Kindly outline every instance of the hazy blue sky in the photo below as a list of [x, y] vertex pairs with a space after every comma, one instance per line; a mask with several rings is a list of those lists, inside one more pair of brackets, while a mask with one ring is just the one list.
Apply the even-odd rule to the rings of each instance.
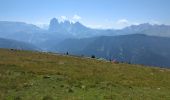
[[170, 0], [0, 0], [0, 20], [15, 21], [21, 21], [29, 23], [33, 23], [39, 25], [44, 24], [48, 24], [50, 19], [54, 17], [59, 18], [60, 20], [64, 19], [68, 19], [74, 21], [79, 21], [84, 24], [92, 27], [113, 28], [121, 28], [128, 25], [149, 22], [153, 24], [157, 23], [158, 24], [170, 24]]

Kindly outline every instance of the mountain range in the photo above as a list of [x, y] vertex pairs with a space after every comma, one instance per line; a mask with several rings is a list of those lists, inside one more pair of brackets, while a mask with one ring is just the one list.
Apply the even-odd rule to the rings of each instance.
[[41, 49], [31, 44], [19, 41], [8, 39], [0, 38], [0, 48], [14, 49], [21, 50], [29, 50], [38, 51]]
[[121, 62], [127, 62], [135, 64], [141, 64], [153, 66], [160, 66], [165, 67], [170, 66], [170, 44], [170, 38], [165, 37], [149, 36], [142, 34], [134, 34], [130, 35], [110, 36], [104, 36], [92, 38], [78, 39], [68, 39], [55, 46], [56, 50], [55, 51], [66, 53], [67, 52], [74, 55], [83, 55], [88, 56], [95, 55], [95, 56], [100, 58], [100, 57], [104, 58], [108, 60], [115, 60]]
[[111, 34], [114, 35], [114, 30], [106, 30], [96, 29], [92, 29], [83, 25], [79, 22], [75, 22], [75, 23], [68, 21], [67, 20], [63, 22], [59, 22], [56, 18], [53, 18], [50, 22], [49, 28], [48, 30], [49, 32], [58, 33], [66, 34], [71, 36], [75, 38], [81, 38], [92, 37], [96, 36], [107, 35]]
[[[75, 22], [75, 23], [68, 21], [59, 22], [57, 18], [53, 18], [50, 22], [48, 29], [42, 29], [34, 25], [21, 22], [0, 21], [0, 37], [2, 41], [0, 41], [3, 46], [0, 47], [6, 48], [10, 48], [12, 43], [16, 44], [20, 44], [24, 43], [25, 47], [32, 45], [31, 47], [35, 48], [39, 48], [44, 51], [49, 51], [63, 53], [68, 52], [72, 54], [79, 55], [83, 55], [88, 56], [95, 55], [98, 57], [109, 59], [115, 59], [119, 61], [135, 63], [136, 64], [141, 64], [157, 66], [170, 66], [169, 61], [170, 61], [169, 57], [170, 55], [169, 53], [170, 49], [168, 44], [170, 43], [169, 39], [170, 35], [170, 25], [152, 25], [148, 23], [137, 25], [133, 25], [120, 30], [110, 29], [93, 29], [85, 26], [79, 22]], [[12, 48], [19, 47], [17, 45], [13, 45]]]
[[133, 34], [135, 34], [136, 33], [149, 35], [154, 36], [155, 36], [170, 37], [170, 26], [168, 25], [155, 25], [157, 24], [153, 25], [152, 25], [148, 23], [144, 23], [144, 24], [137, 25], [133, 25], [125, 28], [119, 31], [120, 32], [126, 34], [130, 34], [128, 33]]

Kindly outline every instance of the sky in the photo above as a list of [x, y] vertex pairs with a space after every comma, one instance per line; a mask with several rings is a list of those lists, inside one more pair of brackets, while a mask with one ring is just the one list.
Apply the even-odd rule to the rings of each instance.
[[43, 25], [48, 25], [50, 21], [50, 19], [54, 18], [54, 17], [59, 19], [60, 21], [67, 20], [74, 21], [72, 22], [78, 21], [85, 25], [89, 27], [96, 28], [109, 28], [120, 29], [130, 25], [137, 25], [142, 23], [161, 24], [165, 24], [170, 25], [170, 0], [0, 0], [0, 21], [17, 21], [29, 23], [37, 25], [41, 27], [45, 26]]

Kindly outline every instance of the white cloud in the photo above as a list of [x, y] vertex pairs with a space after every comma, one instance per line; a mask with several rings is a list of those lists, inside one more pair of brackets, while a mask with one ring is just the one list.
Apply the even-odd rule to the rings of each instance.
[[88, 27], [96, 29], [103, 29], [103, 26], [98, 24], [91, 24], [89, 25], [85, 25]]
[[121, 19], [116, 22], [118, 25], [125, 25], [129, 24], [129, 21], [126, 19]]
[[67, 20], [73, 23], [74, 23], [81, 20], [83, 18], [76, 14], [72, 17], [64, 16], [64, 15], [59, 17], [58, 20], [59, 18], [59, 22], [63, 22]]
[[68, 18], [65, 16], [61, 16], [61, 19], [66, 20]]
[[100, 24], [102, 23], [98, 24], [94, 23], [96, 24], [85, 24], [85, 26], [95, 29], [113, 29], [113, 25], [109, 24]]
[[63, 21], [68, 20], [68, 17], [66, 16], [61, 16], [60, 15], [59, 20], [63, 22]]
[[79, 16], [80, 15], [75, 14], [72, 19], [75, 20], [81, 20], [83, 18]]
[[139, 25], [141, 23], [135, 22], [130, 25]]
[[120, 19], [118, 20], [117, 20], [114, 26], [114, 28], [119, 29], [125, 28], [126, 27], [132, 24], [131, 23], [131, 22], [126, 19]]

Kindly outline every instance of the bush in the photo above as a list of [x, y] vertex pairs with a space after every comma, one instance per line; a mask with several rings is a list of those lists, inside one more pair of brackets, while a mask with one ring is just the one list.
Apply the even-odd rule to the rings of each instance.
[[95, 58], [95, 55], [92, 55], [91, 58]]

